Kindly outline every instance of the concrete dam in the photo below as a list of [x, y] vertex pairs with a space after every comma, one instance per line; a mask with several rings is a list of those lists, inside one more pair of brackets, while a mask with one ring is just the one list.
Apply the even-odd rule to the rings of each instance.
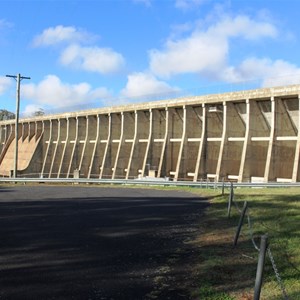
[[183, 180], [195, 181], [209, 180], [216, 181], [227, 180], [239, 182], [299, 182], [300, 124], [300, 85], [285, 86], [181, 98], [122, 106], [95, 109], [83, 111], [21, 119], [18, 124], [19, 136], [15, 137], [15, 120], [0, 121], [0, 176], [10, 176], [14, 166], [14, 151], [17, 137], [18, 141], [18, 177], [71, 178], [78, 176], [82, 178], [117, 179], [131, 179], [141, 177], [169, 178], [174, 181]]

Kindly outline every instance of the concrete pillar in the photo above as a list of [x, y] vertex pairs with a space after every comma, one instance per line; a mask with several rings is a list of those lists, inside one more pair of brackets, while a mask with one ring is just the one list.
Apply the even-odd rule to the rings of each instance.
[[61, 140], [61, 142], [63, 145], [62, 153], [60, 162], [58, 162], [59, 166], [57, 176], [57, 178], [60, 178], [61, 176], [61, 174], [63, 163], [65, 156], [67, 146], [69, 142], [69, 132], [70, 122], [68, 116], [66, 119], [66, 135], [64, 140]]
[[226, 102], [223, 102], [223, 127], [219, 153], [217, 165], [216, 172], [216, 176], [215, 180], [218, 181], [219, 181], [222, 162], [224, 149], [225, 142], [227, 141], [227, 107]]
[[202, 116], [198, 115], [196, 116], [201, 120], [202, 124], [201, 136], [200, 138], [198, 151], [195, 168], [193, 180], [195, 182], [197, 182], [199, 174], [199, 172], [201, 169], [200, 167], [204, 166], [204, 162], [203, 155], [204, 144], [206, 143], [206, 105], [204, 104], [202, 104]]
[[167, 106], [165, 109], [165, 133], [164, 137], [163, 142], [161, 153], [159, 163], [157, 175], [157, 177], [161, 177], [162, 169], [166, 148], [168, 138], [169, 124], [169, 111]]
[[245, 127], [246, 125], [245, 135], [244, 139], [242, 152], [241, 159], [240, 167], [239, 172], [238, 182], [243, 182], [244, 175], [244, 171], [246, 158], [247, 150], [251, 141], [250, 140], [250, 102], [248, 98], [246, 101], [246, 114]]
[[270, 130], [270, 134], [268, 146], [267, 156], [265, 168], [264, 178], [264, 182], [268, 182], [269, 178], [270, 170], [272, 155], [273, 148], [274, 142], [275, 124], [275, 104], [274, 97], [271, 97], [271, 115]]
[[134, 150], [136, 146], [137, 140], [138, 121], [138, 114], [136, 110], [134, 113], [134, 133], [132, 141], [131, 151], [130, 152], [129, 159], [126, 171], [126, 175], [125, 179], [129, 179], [129, 178], [131, 167], [132, 162], [133, 158]]
[[149, 152], [151, 144], [152, 143], [153, 143], [152, 139], [153, 129], [153, 112], [151, 108], [149, 111], [149, 132], [147, 140], [147, 144], [145, 153], [143, 161], [142, 170], [142, 171], [141, 175], [144, 176], [146, 175], [145, 172], [147, 161], [149, 156]]
[[297, 133], [297, 140], [295, 150], [295, 155], [293, 169], [292, 178], [292, 182], [297, 182], [298, 178], [299, 170], [299, 164], [300, 146], [300, 93], [298, 96], [298, 116]]
[[88, 136], [89, 132], [89, 116], [86, 116], [86, 117], [85, 134], [84, 139], [79, 142], [83, 144], [82, 151], [80, 159], [78, 168], [80, 171], [80, 173], [84, 174], [84, 178], [85, 176], [85, 172], [83, 172], [82, 167], [86, 149]]
[[71, 144], [73, 144], [72, 150], [70, 158], [69, 165], [67, 173], [67, 178], [70, 178], [70, 174], [74, 174], [73, 173], [72, 167], [77, 169], [77, 166], [73, 167], [73, 164], [74, 156], [78, 141], [79, 123], [79, 119], [80, 118], [76, 117], [75, 134], [75, 136], [74, 140], [70, 141]]
[[121, 112], [121, 121], [120, 136], [119, 138], [117, 151], [115, 159], [114, 164], [112, 175], [112, 179], [114, 179], [116, 178], [116, 174], [118, 165], [118, 162], [122, 145], [123, 144], [124, 128], [124, 114], [125, 113]]
[[95, 158], [96, 150], [99, 144], [100, 140], [100, 133], [99, 135], [100, 129], [100, 117], [98, 113], [97, 115], [97, 119], [96, 136], [94, 141], [94, 145], [88, 170], [88, 176], [86, 177], [90, 178], [91, 177], [91, 173], [92, 171]]
[[187, 123], [186, 116], [186, 108], [187, 107], [183, 106], [182, 127], [182, 133], [180, 145], [178, 156], [177, 160], [175, 173], [174, 180], [175, 181], [177, 181], [179, 176], [181, 161], [182, 163], [182, 155], [184, 146], [186, 142], [186, 121]]
[[[55, 163], [57, 163], [56, 160], [57, 160], [56, 153], [57, 155], [57, 150], [60, 140], [61, 123], [61, 119], [58, 119], [57, 122], [58, 122], [57, 129], [57, 133], [56, 140], [53, 141], [53, 142], [55, 145], [54, 150], [52, 154], [52, 159], [50, 168], [49, 173], [49, 178], [52, 177], [53, 168]], [[56, 176], [57, 178], [57, 173]]]
[[99, 178], [102, 179], [103, 177], [106, 160], [108, 155], [108, 150], [110, 146], [111, 148], [111, 135], [112, 123], [111, 119], [112, 119], [110, 112], [108, 115], [108, 123], [107, 138], [102, 142], [105, 142], [105, 147], [102, 162], [100, 169], [100, 173]]
[[43, 134], [44, 134], [44, 130], [43, 121], [37, 121], [35, 122], [36, 126], [36, 131], [34, 137], [35, 135], [35, 141], [38, 141]]
[[49, 152], [50, 147], [52, 142], [52, 130], [53, 124], [51, 118], [49, 121], [50, 126], [49, 131], [49, 138], [44, 142], [47, 144], [46, 151], [44, 157], [41, 173], [41, 175], [43, 178], [46, 174], [45, 173], [46, 164]]

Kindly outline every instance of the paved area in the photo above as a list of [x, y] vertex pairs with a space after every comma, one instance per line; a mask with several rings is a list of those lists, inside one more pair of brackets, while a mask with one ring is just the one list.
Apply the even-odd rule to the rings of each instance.
[[191, 194], [182, 192], [144, 189], [69, 186], [12, 186], [8, 187], [0, 187], [0, 299], [126, 299], [130, 300], [141, 299], [190, 299], [189, 288], [198, 284], [191, 271], [193, 262], [197, 257], [191, 241], [197, 233], [202, 213], [208, 202]]

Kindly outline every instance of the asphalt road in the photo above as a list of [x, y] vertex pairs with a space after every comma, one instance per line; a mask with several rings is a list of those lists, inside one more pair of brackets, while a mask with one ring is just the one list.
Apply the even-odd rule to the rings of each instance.
[[12, 186], [8, 187], [0, 187], [0, 299], [126, 299], [130, 300], [141, 299], [190, 299], [190, 289], [198, 285], [193, 275], [192, 266], [197, 257], [193, 244], [189, 242], [195, 237], [199, 228], [203, 211], [207, 205], [206, 201], [194, 195], [182, 192], [144, 189], [69, 186]]

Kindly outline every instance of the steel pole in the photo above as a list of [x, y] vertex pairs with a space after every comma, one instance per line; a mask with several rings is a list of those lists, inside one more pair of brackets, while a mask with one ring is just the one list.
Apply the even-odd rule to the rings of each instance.
[[265, 261], [265, 257], [268, 245], [268, 235], [262, 235], [261, 238], [260, 248], [259, 257], [257, 268], [256, 278], [255, 282], [254, 295], [254, 300], [259, 300], [260, 298], [261, 289], [262, 285], [263, 277], [263, 273]]

